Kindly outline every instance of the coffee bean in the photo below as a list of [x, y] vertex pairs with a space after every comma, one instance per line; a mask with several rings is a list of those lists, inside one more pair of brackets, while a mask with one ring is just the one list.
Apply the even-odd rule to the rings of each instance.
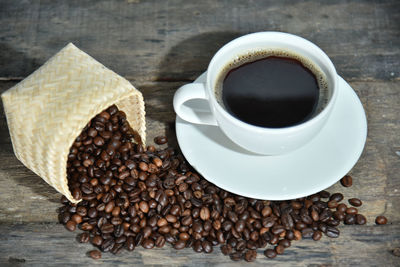
[[396, 247], [398, 248], [395, 248], [392, 250], [392, 254], [397, 257], [400, 257], [400, 247]]
[[202, 252], [203, 250], [203, 249], [202, 245], [201, 240], [196, 240], [193, 245], [193, 250], [198, 253]]
[[244, 231], [243, 230], [245, 229], [245, 221], [243, 220], [238, 220], [235, 225], [235, 230], [240, 233]]
[[362, 205], [362, 201], [360, 199], [356, 198], [352, 198], [348, 200], [349, 204], [350, 204], [355, 207], [360, 207]]
[[345, 219], [345, 215], [344, 213], [339, 211], [335, 211], [334, 213], [333, 211], [333, 218], [338, 219], [336, 220], [343, 221]]
[[387, 224], [387, 218], [384, 216], [377, 216], [375, 220], [375, 223], [378, 225], [382, 225]]
[[357, 214], [358, 212], [357, 208], [351, 207], [350, 207], [346, 209], [346, 213], [349, 214]]
[[128, 237], [126, 242], [125, 244], [128, 251], [133, 251], [135, 248], [136, 247], [135, 240], [131, 235], [130, 237]]
[[303, 238], [311, 238], [313, 236], [314, 232], [312, 228], [307, 228], [309, 227], [302, 229], [301, 234]]
[[283, 239], [279, 241], [278, 244], [284, 246], [282, 247], [287, 248], [291, 246], [291, 242], [287, 239]]
[[109, 238], [105, 240], [104, 240], [101, 246], [101, 250], [104, 252], [106, 252], [110, 251], [113, 247], [115, 243], [114, 239], [113, 238]]
[[244, 259], [248, 262], [252, 262], [256, 260], [257, 255], [257, 251], [255, 250], [247, 250], [245, 254], [244, 255]]
[[66, 224], [71, 218], [71, 214], [68, 212], [63, 212], [65, 213], [61, 213], [59, 217], [59, 219], [62, 224]]
[[263, 217], [267, 217], [271, 215], [272, 214], [272, 210], [270, 206], [265, 206], [262, 210], [261, 212], [262, 216]]
[[81, 243], [88, 243], [90, 239], [90, 237], [88, 233], [85, 232], [78, 235], [78, 241]]
[[155, 246], [159, 248], [163, 247], [164, 246], [166, 241], [164, 236], [160, 235], [155, 241]]
[[221, 247], [221, 251], [224, 255], [228, 255], [231, 254], [232, 250], [232, 246], [229, 244], [225, 244], [227, 245], [222, 245]]
[[333, 201], [340, 202], [342, 199], [343, 201], [343, 195], [340, 193], [335, 193], [331, 195], [329, 199], [330, 201], [335, 200]]
[[276, 254], [275, 250], [271, 249], [267, 249], [264, 251], [264, 255], [267, 257], [271, 259], [276, 257], [277, 253]]
[[350, 225], [355, 224], [356, 220], [355, 214], [346, 214], [345, 216], [344, 223], [348, 225]]
[[237, 242], [236, 247], [235, 246], [236, 251], [243, 251], [246, 247], [247, 245], [245, 241], [243, 240], [241, 240]]
[[114, 226], [112, 224], [106, 223], [108, 224], [104, 224], [100, 229], [103, 234], [113, 233], [114, 231]]
[[67, 222], [65, 226], [67, 230], [71, 231], [75, 231], [76, 227], [76, 222], [71, 220]]
[[328, 226], [327, 229], [326, 233], [325, 233], [328, 237], [332, 238], [336, 238], [339, 237], [340, 233], [340, 232], [337, 228]]
[[202, 207], [200, 211], [200, 218], [205, 221], [209, 219], [210, 217], [210, 212], [208, 208], [206, 207]]
[[174, 248], [178, 250], [185, 248], [186, 245], [186, 241], [179, 239], [181, 240], [179, 240], [175, 243]]
[[338, 206], [338, 202], [334, 200], [332, 200], [328, 202], [328, 207], [331, 209], [336, 208]]
[[162, 145], [167, 143], [168, 141], [166, 136], [158, 136], [154, 138], [154, 142], [159, 145]]
[[340, 181], [342, 185], [342, 186], [347, 187], [353, 186], [352, 185], [352, 177], [348, 175], [345, 175]]
[[345, 212], [347, 208], [346, 204], [342, 203], [337, 206], [336, 210], [343, 213]]
[[283, 254], [284, 250], [284, 247], [280, 245], [279, 245], [275, 247], [275, 250], [276, 254]]
[[234, 261], [239, 261], [243, 258], [243, 254], [240, 252], [234, 252], [230, 254], [230, 259]]
[[356, 214], [356, 224], [361, 225], [367, 224], [366, 223], [367, 221], [364, 215], [360, 214]]
[[154, 246], [154, 241], [151, 239], [144, 239], [142, 243], [142, 247], [146, 249], [152, 249]]
[[91, 258], [96, 260], [101, 258], [101, 256], [102, 256], [100, 251], [97, 250], [93, 250], [89, 252], [89, 254]]
[[139, 208], [142, 212], [147, 213], [149, 210], [149, 206], [147, 202], [145, 201], [140, 201], [139, 204]]
[[204, 252], [207, 253], [211, 253], [213, 250], [212, 244], [209, 241], [205, 240], [202, 243], [202, 247]]
[[320, 240], [322, 236], [322, 232], [317, 230], [317, 231], [314, 232], [312, 237], [314, 241], [316, 241]]

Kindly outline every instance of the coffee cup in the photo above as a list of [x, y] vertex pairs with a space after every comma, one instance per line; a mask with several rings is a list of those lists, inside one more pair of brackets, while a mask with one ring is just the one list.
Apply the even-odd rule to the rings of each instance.
[[[205, 83], [192, 83], [184, 85], [176, 91], [173, 101], [174, 110], [180, 118], [191, 123], [198, 124], [212, 125], [220, 128], [223, 133], [236, 144], [249, 151], [264, 155], [277, 155], [289, 153], [305, 145], [315, 137], [326, 123], [333, 108], [339, 91], [337, 74], [334, 66], [330, 59], [321, 49], [311, 42], [299, 36], [280, 32], [257, 32], [240, 37], [223, 46], [213, 57], [208, 66]], [[184, 103], [194, 99], [202, 99], [208, 102], [210, 111], [200, 113]]]

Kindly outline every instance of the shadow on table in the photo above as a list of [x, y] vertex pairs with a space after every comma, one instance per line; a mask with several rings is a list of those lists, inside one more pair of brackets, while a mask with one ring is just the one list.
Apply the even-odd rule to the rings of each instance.
[[[208, 32], [197, 35], [184, 40], [172, 47], [168, 53], [161, 62], [158, 69], [157, 81], [162, 82], [171, 82], [172, 90], [168, 90], [168, 95], [161, 100], [166, 104], [160, 107], [146, 103], [146, 110], [152, 112], [147, 112], [147, 116], [152, 119], [166, 124], [166, 130], [165, 134], [168, 138], [169, 144], [174, 147], [178, 147], [176, 139], [175, 126], [175, 115], [172, 104], [173, 99], [173, 95], [178, 88], [182, 85], [193, 81], [202, 73], [206, 70], [209, 63], [214, 54], [225, 44], [234, 39], [242, 35], [244, 33], [227, 31], [229, 32]], [[168, 114], [168, 118], [163, 114]]]

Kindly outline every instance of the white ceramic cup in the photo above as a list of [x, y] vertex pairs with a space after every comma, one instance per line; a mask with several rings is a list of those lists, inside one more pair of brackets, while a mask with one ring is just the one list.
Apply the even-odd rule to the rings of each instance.
[[[257, 32], [240, 37], [226, 44], [215, 54], [210, 63], [207, 70], [206, 83], [193, 83], [184, 85], [176, 91], [173, 101], [174, 109], [178, 116], [187, 121], [192, 123], [218, 126], [233, 142], [249, 151], [266, 155], [276, 155], [288, 153], [303, 146], [317, 135], [326, 122], [334, 106], [338, 93], [338, 77], [334, 65], [326, 54], [318, 47], [306, 39], [291, 34], [278, 32]], [[248, 124], [236, 118], [230, 114], [218, 103], [214, 91], [219, 75], [223, 69], [237, 57], [255, 51], [265, 50], [266, 49], [275, 49], [291, 51], [309, 60], [325, 74], [328, 85], [328, 91], [327, 102], [322, 111], [303, 123], [293, 126], [281, 128], [267, 128]], [[209, 102], [210, 112], [198, 113], [184, 103], [192, 99], [203, 99]]]

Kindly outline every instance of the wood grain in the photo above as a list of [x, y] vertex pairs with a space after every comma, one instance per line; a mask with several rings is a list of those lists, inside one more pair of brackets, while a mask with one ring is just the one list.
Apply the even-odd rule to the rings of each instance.
[[[143, 93], [146, 103], [147, 141], [150, 145], [156, 135], [167, 134], [171, 145], [177, 147], [174, 129], [175, 117], [172, 106], [173, 93], [180, 86], [193, 80], [205, 70], [213, 54], [225, 43], [241, 35], [251, 32], [269, 30], [285, 31], [300, 35], [316, 43], [331, 57], [340, 75], [348, 81], [359, 96], [367, 115], [368, 123], [368, 139], [361, 158], [351, 171], [354, 181], [352, 188], [344, 188], [338, 183], [329, 188], [329, 192], [342, 192], [346, 198], [357, 197], [365, 203], [359, 209], [368, 219], [367, 225], [359, 227], [340, 226], [341, 236], [337, 239], [324, 238], [319, 242], [304, 240], [297, 242], [274, 262], [259, 255], [254, 266], [268, 265], [307, 266], [398, 266], [400, 259], [389, 252], [400, 245], [400, 75], [400, 2], [395, 0], [375, 1], [351, 1], [343, 0], [321, 1], [266, 1], [244, 0], [221, 1], [148, 0], [92, 1], [32, 0], [28, 1], [2, 0], [0, 4], [0, 93], [11, 87], [36, 69], [68, 42], [73, 42], [79, 47], [113, 70], [129, 79]], [[123, 252], [119, 257], [104, 253], [102, 261], [95, 262], [84, 255], [93, 248], [87, 244], [80, 244], [75, 241], [75, 233], [70, 233], [57, 223], [58, 193], [20, 163], [14, 156], [2, 105], [0, 107], [0, 266], [9, 266], [122, 265], [211, 266], [241, 266], [245, 262], [235, 263], [216, 251], [209, 255], [197, 254], [188, 249], [177, 251], [168, 246], [162, 249], [146, 250], [139, 248], [133, 253]], [[389, 226], [376, 226], [373, 221], [377, 215], [385, 215], [389, 220]]]
[[208, 63], [212, 56], [223, 44], [243, 34], [260, 31], [281, 31], [293, 33], [305, 37], [320, 46], [332, 59], [339, 73], [347, 80], [390, 80], [399, 79], [400, 55], [400, 2], [395, 0], [375, 1], [350, 1], [345, 0], [323, 1], [245, 1], [241, 0], [223, 1], [206, 0], [202, 1], [161, 1], [153, 0], [139, 1], [75, 0], [71, 1], [53, 0], [35, 0], [29, 1], [3, 0], [0, 4], [0, 52], [0, 77], [9, 78], [20, 78], [28, 75], [69, 42], [73, 42], [79, 47], [116, 72], [132, 80], [144, 81], [171, 81], [193, 79], [207, 68]]
[[[19, 225], [0, 225], [0, 266], [65, 266], [77, 265], [90, 266], [94, 265], [109, 266], [135, 266], [140, 265], [163, 266], [243, 266], [246, 262], [233, 262], [219, 251], [219, 247], [214, 247], [213, 254], [198, 254], [191, 249], [175, 250], [167, 243], [164, 248], [147, 250], [140, 247], [131, 252], [123, 250], [119, 255], [115, 256], [110, 253], [103, 253], [101, 260], [94, 261], [84, 254], [93, 249], [92, 245], [78, 243], [75, 239], [76, 233], [67, 232], [60, 224], [30, 223]], [[391, 254], [392, 249], [400, 246], [400, 225], [373, 226], [340, 226], [341, 236], [335, 239], [324, 237], [318, 242], [311, 240], [304, 240], [292, 242], [292, 246], [286, 249], [284, 254], [272, 260], [267, 258], [263, 254], [263, 250], [259, 249], [256, 261], [248, 266], [273, 266], [277, 265], [294, 266], [398, 266], [399, 258]]]

